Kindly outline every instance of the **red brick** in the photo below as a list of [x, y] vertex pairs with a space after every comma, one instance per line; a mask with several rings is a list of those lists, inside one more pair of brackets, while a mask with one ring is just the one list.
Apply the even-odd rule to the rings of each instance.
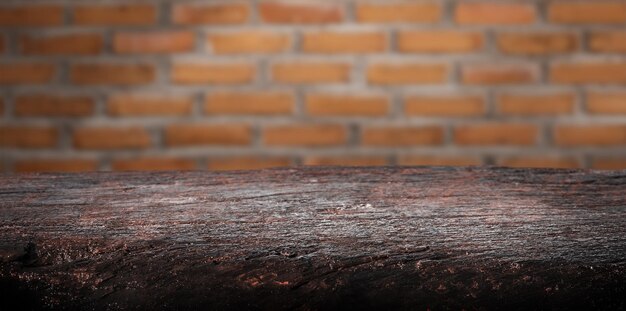
[[59, 134], [57, 129], [52, 127], [13, 126], [0, 126], [0, 146], [4, 147], [27, 148], [49, 148], [54, 147], [57, 145]]
[[508, 93], [498, 96], [497, 110], [504, 115], [536, 116], [545, 115], [558, 115], [569, 114], [573, 113], [575, 97], [573, 93], [549, 94], [527, 94], [529, 93], [519, 94]]
[[103, 150], [126, 149], [144, 149], [151, 146], [151, 139], [149, 134], [145, 129], [137, 127], [126, 127], [122, 128], [110, 127], [87, 127], [75, 129], [73, 135], [73, 144], [76, 149]]
[[528, 146], [536, 144], [539, 131], [538, 127], [532, 124], [510, 123], [483, 123], [481, 124], [472, 124], [457, 126], [454, 131], [455, 142], [459, 145], [513, 145]]
[[219, 114], [234, 115], [289, 115], [294, 111], [295, 101], [293, 94], [286, 92], [235, 92], [220, 91], [211, 93], [206, 96], [206, 101], [204, 107], [205, 113], [213, 115]]
[[398, 51], [403, 52], [428, 53], [449, 53], [472, 52], [479, 50], [483, 47], [484, 39], [483, 34], [477, 32], [473, 32], [449, 30], [410, 30], [408, 31], [400, 31], [398, 34]]
[[240, 24], [245, 23], [249, 20], [250, 10], [247, 4], [239, 3], [225, 3], [221, 4], [178, 4], [173, 7], [172, 19], [175, 24], [190, 25], [197, 25], [206, 24], [211, 25], [226, 24]]
[[467, 64], [462, 66], [461, 79], [464, 84], [473, 84], [477, 85], [482, 84], [519, 84], [532, 83], [538, 81], [539, 71], [538, 65], [529, 63], [530, 64], [522, 64], [485, 63], [481, 64]]
[[15, 162], [15, 172], [21, 173], [40, 172], [79, 172], [96, 171], [98, 168], [98, 163], [96, 160], [84, 159], [37, 159], [19, 160]]
[[251, 82], [255, 79], [256, 69], [254, 65], [247, 63], [233, 63], [229, 64], [180, 62], [173, 65], [171, 78], [174, 83], [181, 84], [242, 84]]
[[421, 126], [417, 127], [413, 126], [371, 126], [369, 127], [365, 127], [362, 131], [362, 144], [366, 146], [384, 146], [388, 147], [397, 146], [437, 145], [439, 145], [443, 143], [444, 132], [442, 127], [438, 126]]
[[113, 40], [113, 48], [116, 53], [166, 53], [189, 52], [195, 47], [195, 33], [190, 31], [161, 31], [153, 32], [120, 32], [115, 34]]
[[279, 125], [269, 126], [263, 129], [263, 141], [264, 145], [271, 146], [315, 146], [319, 147], [324, 146], [332, 146], [341, 145], [347, 142], [348, 134], [347, 128], [341, 125], [318, 124], [316, 125]]
[[93, 5], [80, 5], [75, 8], [73, 12], [73, 20], [75, 24], [82, 25], [109, 25], [113, 26], [124, 25], [152, 25], [156, 23], [157, 10], [153, 5], [147, 4], [133, 4], [105, 5], [95, 4]]
[[261, 20], [267, 23], [284, 24], [310, 24], [333, 23], [339, 22], [343, 20], [343, 10], [339, 3], [322, 3], [315, 1], [300, 2], [276, 1], [264, 1], [259, 4], [259, 12]]
[[596, 83], [603, 84], [610, 83], [621, 84], [626, 83], [626, 62], [597, 62], [583, 62], [559, 63], [551, 65], [550, 72], [550, 80], [554, 83], [570, 83], [574, 84], [583, 83]]
[[108, 114], [114, 116], [185, 116], [191, 114], [193, 107], [193, 98], [188, 96], [161, 95], [153, 94], [118, 94], [109, 96], [107, 108]]
[[559, 2], [551, 3], [548, 9], [548, 18], [550, 22], [558, 23], [577, 24], [616, 24], [626, 22], [626, 3], [619, 1], [599, 1], [577, 2]]
[[582, 125], [560, 125], [555, 127], [554, 132], [554, 137], [555, 143], [559, 146], [567, 147], [584, 146], [607, 146], [626, 145], [626, 125], [620, 124], [604, 124], [600, 125], [586, 124]]
[[230, 146], [241, 145], [249, 145], [252, 141], [252, 134], [250, 126], [243, 124], [214, 124], [210, 125], [196, 124], [181, 124], [177, 125], [170, 125], [165, 130], [165, 141], [167, 145], [172, 147], [183, 146], [218, 145]]
[[303, 165], [316, 166], [381, 166], [388, 165], [387, 158], [382, 156], [362, 156], [357, 155], [353, 156], [311, 156], [303, 158]]
[[544, 32], [534, 33], [502, 33], [497, 35], [497, 43], [499, 50], [507, 54], [527, 54], [531, 55], [552, 54], [574, 52], [578, 47], [579, 43], [576, 35], [571, 33], [548, 33]]
[[37, 36], [24, 35], [20, 37], [20, 52], [27, 55], [70, 55], [74, 54], [81, 55], [88, 55], [99, 54], [103, 48], [103, 40], [102, 35], [89, 33], [74, 34]]
[[124, 159], [114, 159], [111, 166], [114, 171], [168, 171], [193, 170], [196, 168], [195, 161], [190, 159], [178, 158], [145, 157], [140, 158]]
[[28, 5], [24, 6], [6, 7], [0, 9], [0, 26], [55, 26], [63, 24], [63, 9], [61, 6], [53, 5]]
[[439, 4], [432, 2], [408, 3], [410, 2], [386, 3], [356, 3], [356, 18], [359, 22], [366, 23], [390, 23], [399, 22], [422, 23], [433, 23], [439, 21], [442, 15], [442, 9]]
[[446, 82], [448, 73], [448, 67], [444, 64], [431, 63], [427, 64], [402, 64], [398, 63], [394, 64], [388, 63], [380, 63], [369, 65], [367, 69], [367, 79], [370, 84], [392, 85], [393, 84], [440, 84]]
[[156, 70], [154, 66], [149, 64], [134, 63], [130, 64], [100, 63], [86, 63], [82, 64], [75, 64], [70, 67], [70, 81], [75, 84], [82, 85], [134, 85], [147, 84], [153, 82], [156, 77]]
[[275, 32], [263, 31], [245, 31], [241, 32], [217, 33], [208, 35], [208, 41], [212, 50], [216, 54], [233, 54], [256, 53], [278, 53], [287, 51], [290, 47], [292, 43], [291, 36], [287, 34]]
[[484, 115], [486, 110], [483, 96], [477, 95], [430, 95], [421, 95], [417, 96], [410, 96], [405, 99], [405, 114], [409, 116], [440, 117], [468, 117]]
[[626, 31], [598, 31], [590, 34], [589, 43], [589, 49], [594, 52], [605, 52], [626, 53]]
[[344, 63], [312, 62], [287, 62], [272, 65], [272, 76], [274, 81], [284, 83], [329, 83], [348, 82], [350, 78], [351, 65]]
[[208, 169], [220, 171], [227, 170], [251, 170], [289, 166], [291, 163], [290, 159], [286, 157], [275, 157], [253, 156], [230, 156], [232, 157], [216, 158], [210, 158], [208, 161]]
[[448, 156], [444, 156], [436, 155], [438, 156], [420, 155], [406, 155], [398, 157], [398, 165], [417, 166], [471, 166], [482, 165], [482, 162], [480, 158], [472, 157]]
[[594, 169], [609, 170], [619, 170], [626, 169], [626, 158], [594, 158], [592, 161], [591, 167]]
[[519, 156], [521, 157], [514, 157], [506, 158], [498, 160], [498, 165], [510, 167], [531, 168], [580, 168], [581, 166], [579, 162], [575, 158], [559, 157], [537, 157], [535, 156], [531, 157], [527, 156], [525, 157]]
[[0, 54], [5, 52], [6, 48], [7, 49], [6, 45], [7, 45], [6, 41], [6, 37], [4, 35], [0, 34]]
[[95, 108], [95, 104], [92, 98], [88, 96], [64, 95], [31, 94], [27, 95], [20, 95], [16, 97], [15, 102], [14, 112], [16, 116], [25, 117], [80, 117], [93, 115]]
[[534, 22], [536, 18], [536, 13], [532, 4], [526, 3], [520, 3], [474, 2], [466, 2], [462, 3], [458, 3], [455, 10], [455, 19], [458, 24], [465, 25], [477, 25], [500, 24], [504, 25], [509, 24], [530, 24]]
[[385, 34], [381, 32], [337, 32], [324, 31], [320, 32], [313, 32], [303, 33], [302, 50], [309, 53], [369, 53], [382, 52], [386, 50], [387, 42], [387, 38]]
[[383, 116], [388, 114], [389, 110], [389, 99], [385, 96], [367, 95], [321, 94], [310, 94], [306, 96], [306, 110], [309, 115], [314, 116]]
[[622, 114], [626, 114], [626, 91], [617, 92], [615, 91], [604, 91], [600, 92], [593, 91], [587, 93], [587, 111], [592, 114], [605, 114], [609, 115]]
[[0, 85], [5, 84], [44, 84], [52, 81], [56, 73], [56, 66], [52, 64], [44, 63], [11, 62], [9, 63], [0, 63]]

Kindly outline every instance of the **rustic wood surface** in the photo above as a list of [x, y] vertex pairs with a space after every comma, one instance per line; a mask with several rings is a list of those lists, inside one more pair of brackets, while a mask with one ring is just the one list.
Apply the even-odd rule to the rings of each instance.
[[491, 168], [427, 168], [423, 167], [347, 168], [326, 167], [216, 173], [201, 172], [41, 174], [0, 176], [0, 308], [43, 309], [269, 309], [273, 310], [358, 309], [578, 309], [582, 308], [616, 310], [625, 309], [626, 285], [626, 171], [543, 170]]

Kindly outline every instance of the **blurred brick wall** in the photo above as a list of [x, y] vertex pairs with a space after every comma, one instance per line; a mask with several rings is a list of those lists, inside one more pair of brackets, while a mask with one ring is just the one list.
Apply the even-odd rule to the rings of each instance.
[[307, 164], [390, 165], [436, 164], [443, 165], [490, 164], [520, 166], [626, 168], [626, 1], [530, 1], [417, 0], [413, 1], [166, 1], [3, 0], [0, 4], [0, 164], [3, 172], [54, 170], [201, 169], [228, 169]]

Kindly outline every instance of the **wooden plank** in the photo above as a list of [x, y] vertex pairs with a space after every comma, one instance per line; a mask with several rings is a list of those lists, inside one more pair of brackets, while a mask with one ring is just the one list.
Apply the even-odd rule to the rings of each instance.
[[322, 167], [215, 173], [201, 172], [52, 174], [0, 176], [0, 307], [88, 309], [300, 309], [518, 309], [625, 309], [626, 288], [626, 171], [597, 171], [537, 169], [405, 167], [363, 168]]

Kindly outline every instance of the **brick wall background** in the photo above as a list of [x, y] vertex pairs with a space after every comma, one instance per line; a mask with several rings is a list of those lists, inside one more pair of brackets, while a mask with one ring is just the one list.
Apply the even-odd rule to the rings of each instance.
[[3, 0], [0, 5], [0, 171], [11, 172], [58, 170], [199, 169], [232, 169], [304, 164], [377, 165], [453, 165], [490, 164], [516, 166], [626, 168], [626, 0], [562, 0], [472, 1], [468, 0], [356, 1], [191, 1], [157, 0], [151, 1]]

